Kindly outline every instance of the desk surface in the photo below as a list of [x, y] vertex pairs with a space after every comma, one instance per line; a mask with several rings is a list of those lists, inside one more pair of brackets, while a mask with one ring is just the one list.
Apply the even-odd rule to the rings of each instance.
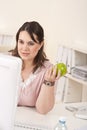
[[[68, 129], [71, 130], [77, 130], [77, 128], [79, 128], [83, 126], [87, 125], [87, 120], [83, 120], [75, 117], [73, 113], [65, 109], [65, 104], [61, 103], [57, 103], [57, 105], [56, 103], [52, 111], [45, 115], [42, 115], [36, 112], [34, 108], [24, 107], [18, 107], [17, 110], [15, 122], [15, 125], [22, 124], [22, 127], [15, 126], [15, 130], [32, 130], [28, 128], [28, 124], [38, 126], [36, 127], [40, 126], [41, 130], [45, 130], [47, 128], [48, 128], [47, 130], [51, 130], [52, 127], [52, 130], [53, 130], [54, 124], [55, 126], [58, 121], [59, 117], [64, 116], [66, 117], [67, 125]], [[24, 123], [26, 128], [24, 128], [24, 124], [23, 126]], [[35, 129], [38, 130], [40, 129]], [[43, 129], [42, 128], [43, 126]]]

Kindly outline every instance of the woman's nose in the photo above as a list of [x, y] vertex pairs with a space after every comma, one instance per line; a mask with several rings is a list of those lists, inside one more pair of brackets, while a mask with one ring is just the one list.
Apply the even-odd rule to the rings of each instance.
[[28, 50], [28, 46], [26, 42], [23, 47], [25, 50]]

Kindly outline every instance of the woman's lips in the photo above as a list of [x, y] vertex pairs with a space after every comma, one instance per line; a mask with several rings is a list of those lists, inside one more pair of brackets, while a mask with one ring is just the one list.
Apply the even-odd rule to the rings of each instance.
[[30, 54], [25, 52], [24, 52], [20, 53], [25, 56], [28, 56]]

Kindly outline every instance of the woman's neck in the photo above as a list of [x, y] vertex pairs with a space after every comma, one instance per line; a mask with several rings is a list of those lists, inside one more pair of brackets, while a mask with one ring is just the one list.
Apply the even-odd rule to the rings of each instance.
[[29, 75], [33, 72], [33, 68], [34, 68], [33, 62], [28, 61], [30, 62], [25, 62], [24, 60], [24, 67], [21, 73], [23, 81], [27, 79], [28, 79]]
[[32, 68], [34, 66], [33, 61], [23, 61], [24, 67], [26, 69]]

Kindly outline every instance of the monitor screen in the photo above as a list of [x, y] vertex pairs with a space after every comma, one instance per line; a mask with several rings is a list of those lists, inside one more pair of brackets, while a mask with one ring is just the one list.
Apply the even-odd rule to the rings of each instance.
[[14, 130], [14, 125], [15, 115], [17, 103], [18, 91], [18, 85], [20, 77], [22, 63], [21, 59], [13, 56], [2, 54], [0, 54], [0, 130]]

